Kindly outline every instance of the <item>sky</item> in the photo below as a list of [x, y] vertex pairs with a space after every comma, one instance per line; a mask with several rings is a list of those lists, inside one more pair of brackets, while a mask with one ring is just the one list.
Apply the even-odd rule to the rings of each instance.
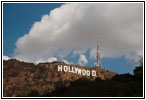
[[100, 47], [100, 51], [102, 67], [114, 72], [120, 73], [133, 73], [133, 69], [138, 65], [138, 61], [139, 55], [143, 55], [143, 8], [143, 4], [139, 3], [76, 3], [71, 3], [67, 4], [57, 3], [36, 3], [38, 4], [30, 3], [5, 3], [3, 6], [3, 59], [7, 60], [8, 59], [13, 58], [17, 59], [21, 61], [32, 62], [36, 64], [40, 62], [65, 61], [65, 63], [72, 64], [77, 64], [89, 66], [94, 66], [94, 62], [96, 58], [96, 50], [97, 40]]

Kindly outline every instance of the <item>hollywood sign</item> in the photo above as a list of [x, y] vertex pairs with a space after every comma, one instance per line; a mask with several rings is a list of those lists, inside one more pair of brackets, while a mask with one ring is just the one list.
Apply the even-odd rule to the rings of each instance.
[[60, 65], [58, 65], [58, 71], [59, 71], [63, 72], [61, 71], [74, 73], [82, 75], [86, 76], [84, 75], [89, 76], [96, 76], [96, 71], [94, 70], [80, 69], [82, 68], [75, 67], [71, 66], [73, 67], [65, 65], [64, 66]]

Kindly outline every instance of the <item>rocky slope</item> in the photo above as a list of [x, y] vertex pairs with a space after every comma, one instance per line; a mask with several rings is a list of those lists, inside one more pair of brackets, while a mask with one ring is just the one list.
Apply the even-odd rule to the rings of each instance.
[[68, 65], [63, 62], [42, 63], [39, 63], [37, 66], [32, 63], [21, 62], [15, 59], [11, 59], [7, 61], [4, 60], [3, 63], [3, 95], [7, 97], [25, 96], [61, 96], [56, 94], [54, 95], [53, 95], [54, 91], [58, 91], [58, 89], [65, 87], [71, 87], [72, 85], [72, 83], [76, 83], [79, 80], [83, 80], [88, 81], [81, 84], [87, 84], [85, 83], [91, 82], [91, 83], [98, 79], [102, 80], [109, 80], [117, 74], [113, 72], [99, 68], [91, 67], [87, 66], [73, 65], [69, 65], [71, 66], [81, 68], [81, 69], [96, 70], [97, 74], [97, 77], [80, 75], [79, 74], [67, 72], [59, 72], [58, 69], [58, 65]]

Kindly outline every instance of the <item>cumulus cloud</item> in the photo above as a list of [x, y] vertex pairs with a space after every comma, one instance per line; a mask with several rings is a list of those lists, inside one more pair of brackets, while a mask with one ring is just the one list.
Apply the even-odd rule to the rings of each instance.
[[72, 62], [68, 62], [67, 60], [61, 60], [65, 63], [68, 64], [72, 64]]
[[80, 55], [80, 59], [79, 57], [78, 64], [81, 65], [86, 65], [84, 64], [88, 63], [88, 61], [85, 55], [81, 54]]
[[57, 60], [57, 58], [55, 57], [50, 57], [52, 58], [48, 58], [48, 62], [58, 61]]
[[90, 4], [84, 3], [74, 3], [72, 4], [65, 4], [60, 7], [53, 10], [48, 14], [43, 16], [39, 22], [35, 22], [29, 32], [23, 36], [18, 39], [16, 43], [16, 49], [14, 55], [14, 57], [18, 59], [31, 61], [35, 61], [39, 59], [46, 59], [53, 56], [64, 58], [65, 57], [72, 52], [82, 54], [86, 52], [89, 48], [91, 49], [90, 54], [90, 58], [94, 58], [96, 54], [96, 42], [98, 39], [99, 43], [102, 57], [112, 57], [127, 56], [128, 59], [132, 57], [133, 59], [133, 53], [135, 58], [138, 54], [142, 54], [143, 44], [143, 4], [139, 3], [88, 3]]
[[35, 62], [36, 64], [46, 62], [50, 62], [57, 61], [57, 58], [55, 57], [51, 57], [46, 60], [42, 59], [39, 59]]
[[8, 60], [11, 59], [7, 56], [3, 56], [3, 60]]

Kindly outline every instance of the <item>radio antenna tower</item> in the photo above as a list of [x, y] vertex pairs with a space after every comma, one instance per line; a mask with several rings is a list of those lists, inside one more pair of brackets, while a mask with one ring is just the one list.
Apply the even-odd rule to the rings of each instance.
[[101, 69], [101, 65], [100, 58], [101, 60], [100, 56], [100, 53], [98, 41], [97, 42], [97, 48], [96, 55], [96, 59], [94, 63], [95, 67], [100, 67]]

